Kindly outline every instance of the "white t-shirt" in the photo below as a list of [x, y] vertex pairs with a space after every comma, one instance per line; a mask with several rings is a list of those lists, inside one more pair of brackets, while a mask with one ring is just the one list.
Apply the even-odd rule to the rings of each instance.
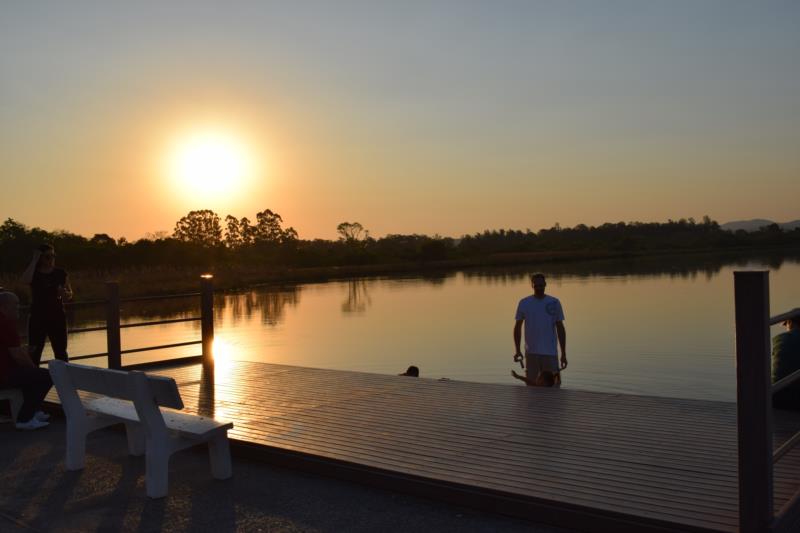
[[565, 320], [561, 304], [557, 298], [547, 295], [540, 299], [532, 295], [520, 300], [516, 313], [516, 320], [524, 320], [525, 344], [525, 353], [532, 354], [557, 356], [557, 336], [555, 326], [556, 322]]

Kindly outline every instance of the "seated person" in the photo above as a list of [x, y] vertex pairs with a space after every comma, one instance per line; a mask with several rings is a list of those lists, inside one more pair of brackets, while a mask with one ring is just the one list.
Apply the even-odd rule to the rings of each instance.
[[[795, 309], [782, 324], [788, 331], [774, 336], [772, 351], [772, 382], [774, 383], [800, 369], [800, 309]], [[788, 409], [800, 411], [800, 381], [797, 381], [774, 394], [772, 398], [773, 407], [781, 409]]]
[[512, 376], [524, 382], [529, 386], [542, 386], [546, 387], [561, 386], [561, 381], [560, 372], [554, 372], [546, 370], [540, 371], [534, 381], [513, 371], [511, 371]]
[[17, 418], [16, 425], [17, 429], [32, 430], [47, 426], [48, 415], [38, 410], [52, 385], [49, 371], [35, 366], [27, 349], [20, 346], [20, 340], [17, 329], [17, 322], [19, 315], [19, 302], [17, 297], [13, 292], [3, 291], [0, 295], [0, 387], [18, 388], [22, 390], [24, 401]]

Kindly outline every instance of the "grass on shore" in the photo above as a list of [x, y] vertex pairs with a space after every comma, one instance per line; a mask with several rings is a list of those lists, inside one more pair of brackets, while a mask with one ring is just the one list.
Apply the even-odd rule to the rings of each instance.
[[[231, 290], [266, 284], [315, 282], [369, 276], [415, 274], [446, 271], [460, 268], [529, 265], [534, 268], [541, 263], [574, 262], [608, 259], [640, 258], [645, 256], [664, 255], [682, 256], [720, 252], [717, 250], [667, 250], [659, 252], [601, 252], [595, 251], [535, 252], [494, 254], [476, 258], [411, 263], [358, 265], [326, 267], [293, 268], [264, 265], [219, 265], [213, 268], [156, 266], [108, 271], [68, 271], [77, 302], [106, 299], [106, 281], [115, 281], [120, 284], [120, 297], [129, 297], [176, 294], [199, 291], [201, 274], [209, 273], [214, 274], [214, 285], [216, 290]], [[19, 275], [0, 273], [0, 287], [15, 292], [23, 304], [28, 303], [30, 290], [20, 279]], [[751, 255], [755, 250], [737, 250]], [[726, 253], [737, 253], [735, 249]]]

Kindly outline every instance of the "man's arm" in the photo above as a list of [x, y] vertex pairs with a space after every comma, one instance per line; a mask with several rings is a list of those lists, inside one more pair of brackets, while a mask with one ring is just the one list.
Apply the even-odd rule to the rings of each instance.
[[35, 270], [37, 266], [42, 253], [39, 249], [35, 250], [32, 258], [28, 266], [22, 275], [21, 279], [23, 283], [29, 284], [32, 282]]
[[517, 356], [522, 356], [520, 349], [521, 341], [522, 327], [524, 320], [516, 320], [513, 332], [513, 335], [515, 347], [515, 361]]
[[61, 296], [63, 300], [68, 301], [72, 300], [74, 295], [69, 279], [67, 275], [65, 275], [64, 285], [61, 288]]
[[567, 366], [566, 343], [566, 332], [565, 327], [562, 321], [556, 321], [556, 327], [557, 335], [561, 351], [561, 369], [565, 369]]

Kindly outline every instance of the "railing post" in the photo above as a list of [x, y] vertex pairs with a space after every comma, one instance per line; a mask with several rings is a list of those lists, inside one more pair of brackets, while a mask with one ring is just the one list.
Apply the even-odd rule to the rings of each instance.
[[119, 286], [117, 282], [106, 282], [107, 297], [106, 306], [106, 324], [108, 369], [121, 369], [121, 348], [120, 325], [120, 311]]
[[213, 303], [213, 276], [210, 274], [205, 274], [201, 276], [201, 327], [202, 349], [202, 360], [204, 365], [209, 366], [213, 365], [214, 316]]
[[771, 393], [769, 310], [769, 288], [768, 271], [752, 272], [734, 272], [736, 344], [737, 399], [739, 502], [739, 531], [743, 533], [768, 531], [773, 517], [773, 470], [772, 466], [773, 446]]

